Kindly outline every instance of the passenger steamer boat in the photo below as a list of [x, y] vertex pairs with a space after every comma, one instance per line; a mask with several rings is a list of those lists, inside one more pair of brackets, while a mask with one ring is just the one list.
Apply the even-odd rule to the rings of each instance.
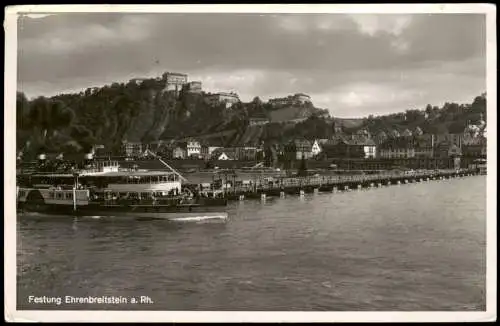
[[226, 208], [227, 200], [221, 191], [200, 192], [183, 187], [182, 182], [185, 178], [167, 165], [170, 171], [149, 171], [133, 169], [125, 170], [120, 168], [117, 162], [107, 161], [95, 163], [92, 168], [68, 173], [39, 173], [18, 175], [17, 200], [18, 210], [25, 212], [35, 212], [53, 215], [124, 218], [129, 217], [136, 219], [164, 219], [171, 220], [195, 218], [227, 218]]

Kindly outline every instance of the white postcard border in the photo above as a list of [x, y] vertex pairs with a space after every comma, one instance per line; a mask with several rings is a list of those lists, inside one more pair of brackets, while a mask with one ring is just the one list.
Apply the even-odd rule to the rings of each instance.
[[[496, 320], [496, 285], [497, 281], [496, 238], [496, 115], [497, 100], [496, 95], [497, 66], [496, 57], [496, 8], [494, 4], [475, 4], [335, 4], [310, 5], [300, 4], [272, 4], [245, 5], [239, 4], [211, 5], [31, 5], [6, 7], [4, 24], [6, 39], [5, 47], [4, 120], [4, 217], [5, 315], [5, 320], [19, 322], [26, 321], [43, 322], [52, 321], [98, 321], [111, 322], [126, 321], [215, 322], [365, 322], [441, 322], [492, 321]], [[487, 15], [487, 99], [488, 103], [487, 186], [487, 306], [486, 312], [289, 312], [217, 311], [213, 312], [199, 311], [43, 311], [16, 310], [16, 240], [15, 181], [16, 98], [17, 76], [17, 17], [20, 12], [41, 16], [53, 13], [72, 12], [135, 12], [139, 13], [178, 12], [187, 13], [191, 12], [298, 13], [422, 13], [483, 13]]]

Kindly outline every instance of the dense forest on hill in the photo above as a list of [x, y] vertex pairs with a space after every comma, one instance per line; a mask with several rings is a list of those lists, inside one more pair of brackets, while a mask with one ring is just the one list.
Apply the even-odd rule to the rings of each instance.
[[[334, 134], [333, 123], [342, 123], [342, 119], [335, 119], [328, 116], [325, 111], [308, 104], [293, 108], [287, 107], [275, 107], [263, 102], [257, 97], [247, 103], [238, 103], [229, 109], [224, 104], [212, 105], [208, 103], [204, 94], [189, 93], [181, 91], [178, 97], [174, 92], [164, 92], [165, 80], [149, 79], [139, 84], [133, 81], [126, 83], [115, 83], [98, 88], [89, 88], [79, 93], [71, 94], [63, 94], [51, 97], [39, 97], [29, 101], [23, 93], [17, 93], [17, 149], [26, 159], [42, 152], [64, 153], [87, 152], [95, 144], [102, 144], [115, 152], [119, 152], [123, 140], [147, 142], [162, 139], [176, 139], [217, 133], [230, 130], [235, 131], [224, 145], [275, 143], [299, 137], [309, 139], [330, 137]], [[477, 122], [482, 116], [486, 119], [486, 98], [484, 94], [475, 98], [471, 104], [447, 103], [441, 108], [429, 105], [421, 110], [408, 110], [402, 113], [380, 116], [370, 116], [353, 125], [343, 127], [346, 133], [354, 132], [361, 128], [367, 128], [373, 135], [380, 131], [412, 129], [419, 127], [426, 133], [462, 132], [467, 122]], [[267, 118], [272, 122], [262, 126], [249, 126], [249, 119], [253, 117]], [[290, 120], [299, 118], [306, 119], [301, 122], [290, 123]]]
[[220, 130], [234, 125], [233, 117], [227, 114], [224, 105], [216, 106], [208, 105], [201, 94], [181, 94], [177, 97], [173, 92], [164, 92], [164, 83], [153, 79], [138, 85], [133, 82], [126, 84], [114, 84], [100, 88], [89, 89], [77, 94], [64, 94], [49, 98], [41, 97], [28, 101], [23, 93], [17, 93], [17, 148], [28, 153], [43, 152], [86, 152], [95, 144], [102, 144], [115, 151], [119, 150], [122, 140], [147, 142], [165, 138], [175, 138]]
[[404, 112], [380, 116], [369, 116], [363, 119], [363, 124], [358, 128], [347, 129], [347, 133], [362, 128], [367, 129], [373, 134], [383, 131], [387, 131], [396, 130], [401, 133], [404, 129], [414, 130], [418, 127], [425, 133], [435, 134], [454, 133], [462, 133], [468, 123], [477, 124], [482, 117], [486, 122], [486, 116], [487, 112], [486, 105], [486, 93], [474, 98], [471, 104], [446, 103], [441, 107], [433, 106], [429, 104], [425, 108], [420, 110], [416, 109], [408, 110]]

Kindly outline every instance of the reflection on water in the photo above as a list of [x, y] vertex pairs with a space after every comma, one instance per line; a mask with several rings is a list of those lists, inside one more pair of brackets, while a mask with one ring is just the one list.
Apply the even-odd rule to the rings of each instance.
[[485, 310], [485, 266], [486, 176], [386, 187], [365, 191], [311, 194], [304, 197], [268, 198], [265, 202], [255, 201], [234, 202], [229, 205], [229, 220], [220, 222], [192, 221], [177, 222], [157, 221], [133, 222], [116, 219], [20, 218], [18, 225], [18, 309], [54, 309], [51, 305], [34, 306], [27, 303], [27, 296], [149, 296], [155, 303], [146, 305], [61, 305], [59, 309], [226, 310], [474, 310]]

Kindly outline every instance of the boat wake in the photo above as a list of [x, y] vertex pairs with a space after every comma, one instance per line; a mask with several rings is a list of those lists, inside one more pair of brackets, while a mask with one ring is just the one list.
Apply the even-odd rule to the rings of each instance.
[[174, 222], [214, 222], [225, 221], [229, 218], [228, 217], [227, 215], [212, 215], [208, 216], [198, 216], [180, 217], [168, 219], [171, 221]]
[[96, 215], [79, 216], [63, 215], [53, 215], [35, 212], [25, 212], [18, 217], [27, 218], [34, 218], [38, 220], [46, 220], [50, 221], [55, 219], [60, 220], [72, 219], [76, 218], [79, 220], [90, 220], [113, 221], [127, 221], [131, 220], [144, 221], [156, 221], [183, 222], [200, 223], [223, 222], [228, 220], [228, 213], [223, 213], [211, 215], [202, 215], [202, 213], [198, 216], [191, 216], [165, 217], [160, 218], [156, 217], [141, 217], [119, 216], [114, 216], [108, 215], [104, 216]]

